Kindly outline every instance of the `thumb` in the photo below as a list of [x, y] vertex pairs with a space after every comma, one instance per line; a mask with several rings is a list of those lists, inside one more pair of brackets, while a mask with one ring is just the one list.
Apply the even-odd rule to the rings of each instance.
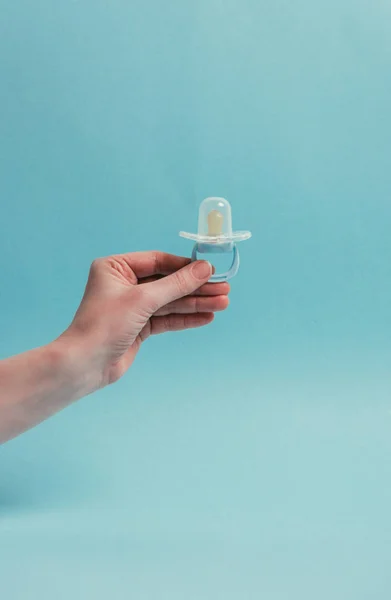
[[160, 308], [173, 301], [179, 299], [192, 293], [208, 281], [212, 274], [213, 270], [212, 265], [206, 261], [196, 261], [170, 275], [145, 285], [149, 297], [152, 301], [154, 306], [154, 312]]

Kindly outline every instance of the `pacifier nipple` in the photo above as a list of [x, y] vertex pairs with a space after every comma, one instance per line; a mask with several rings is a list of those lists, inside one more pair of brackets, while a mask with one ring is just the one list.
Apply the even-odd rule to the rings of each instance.
[[224, 217], [222, 213], [215, 209], [210, 211], [207, 218], [208, 222], [208, 236], [217, 236], [222, 234], [223, 230]]
[[223, 198], [213, 197], [206, 198], [201, 204], [199, 210], [198, 231], [198, 235], [218, 238], [219, 236], [230, 237], [232, 234], [232, 221], [231, 208], [229, 202]]

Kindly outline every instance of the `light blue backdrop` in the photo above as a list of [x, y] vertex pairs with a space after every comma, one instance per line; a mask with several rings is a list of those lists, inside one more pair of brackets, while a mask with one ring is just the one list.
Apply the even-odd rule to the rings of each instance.
[[223, 195], [232, 202], [235, 229], [252, 229], [254, 238], [242, 246], [242, 269], [234, 281], [230, 307], [210, 328], [157, 338], [147, 343], [131, 372], [116, 385], [86, 399], [46, 423], [0, 449], [0, 597], [9, 600], [96, 599], [185, 600], [388, 600], [391, 595], [391, 262], [391, 70], [390, 3], [385, 0], [37, 0], [0, 0], [0, 355], [4, 357], [50, 341], [67, 326], [80, 300], [91, 259], [110, 253], [154, 248], [189, 255], [192, 244], [177, 237], [178, 230], [196, 227], [198, 203], [207, 195]]

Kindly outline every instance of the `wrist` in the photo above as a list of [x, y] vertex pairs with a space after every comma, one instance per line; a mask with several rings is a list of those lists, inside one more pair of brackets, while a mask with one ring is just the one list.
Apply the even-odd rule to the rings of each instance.
[[101, 362], [92, 343], [84, 336], [68, 329], [58, 338], [49, 345], [49, 351], [51, 355], [51, 360], [62, 375], [64, 381], [68, 381], [72, 388], [73, 395], [75, 400], [91, 393], [102, 387], [103, 381]]

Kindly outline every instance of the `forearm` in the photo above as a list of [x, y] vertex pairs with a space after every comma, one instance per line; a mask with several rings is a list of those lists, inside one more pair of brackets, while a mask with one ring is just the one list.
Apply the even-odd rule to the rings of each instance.
[[36, 425], [76, 400], [90, 393], [99, 386], [97, 374], [88, 358], [88, 352], [79, 344], [65, 336], [46, 346], [0, 361], [0, 444]]

